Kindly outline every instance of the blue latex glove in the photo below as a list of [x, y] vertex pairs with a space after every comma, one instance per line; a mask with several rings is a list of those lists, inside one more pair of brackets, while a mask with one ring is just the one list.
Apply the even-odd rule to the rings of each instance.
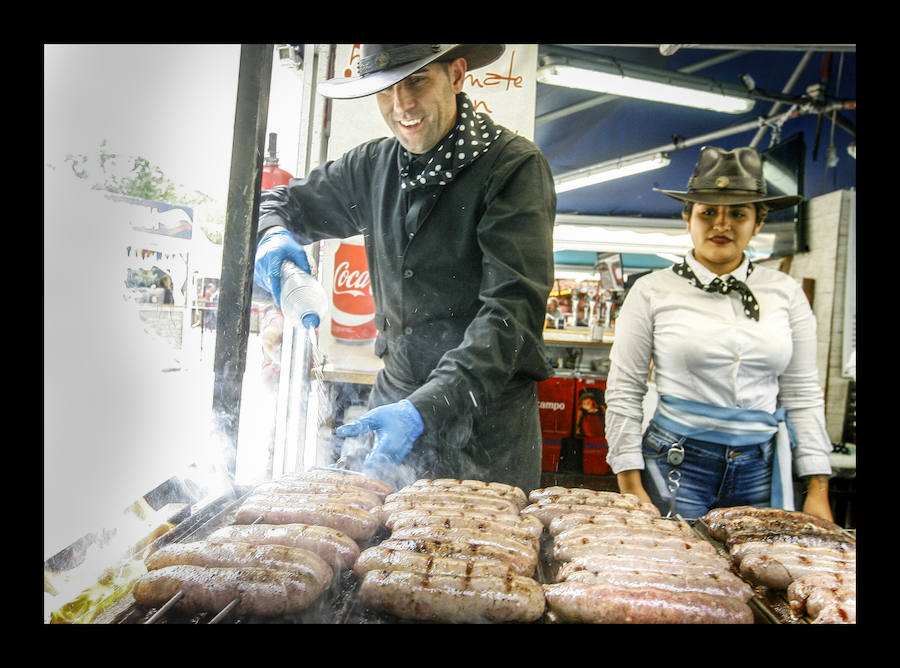
[[305, 249], [297, 242], [288, 230], [276, 230], [265, 235], [257, 247], [254, 268], [254, 281], [261, 287], [271, 294], [277, 306], [281, 308], [281, 268], [283, 260], [290, 260], [299, 268], [308, 273], [312, 273]]
[[419, 412], [409, 400], [404, 399], [398, 402], [377, 407], [369, 411], [354, 421], [336, 428], [335, 434], [340, 437], [352, 437], [361, 435], [374, 430], [376, 437], [376, 444], [365, 460], [364, 467], [380, 464], [399, 464], [410, 451], [415, 441], [422, 433], [424, 426]]

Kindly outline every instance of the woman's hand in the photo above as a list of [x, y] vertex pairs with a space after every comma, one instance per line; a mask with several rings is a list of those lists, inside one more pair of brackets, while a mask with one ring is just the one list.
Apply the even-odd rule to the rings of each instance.
[[636, 469], [621, 472], [617, 474], [617, 482], [620, 493], [628, 493], [633, 494], [645, 502], [652, 503], [651, 499], [643, 487], [641, 480], [641, 470]]
[[834, 520], [828, 496], [828, 476], [810, 476], [808, 479], [808, 485], [806, 498], [803, 505], [803, 512], [834, 522]]

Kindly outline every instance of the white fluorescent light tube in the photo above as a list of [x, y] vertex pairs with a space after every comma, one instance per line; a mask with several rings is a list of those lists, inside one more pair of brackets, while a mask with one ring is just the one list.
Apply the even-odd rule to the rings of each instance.
[[733, 87], [734, 94], [727, 94], [725, 85], [713, 80], [662, 70], [658, 71], [618, 62], [597, 64], [564, 61], [556, 63], [550, 62], [537, 70], [537, 81], [546, 84], [590, 90], [597, 92], [710, 110], [725, 113], [739, 114], [750, 111], [755, 104], [754, 100], [739, 93], [739, 89]]
[[557, 194], [571, 190], [615, 179], [664, 167], [670, 163], [669, 157], [660, 153], [650, 156], [628, 161], [615, 160], [570, 172], [555, 179]]

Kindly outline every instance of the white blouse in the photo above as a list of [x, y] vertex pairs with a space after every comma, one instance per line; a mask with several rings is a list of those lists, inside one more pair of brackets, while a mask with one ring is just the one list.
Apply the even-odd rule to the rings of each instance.
[[[740, 296], [735, 290], [727, 295], [704, 292], [669, 268], [639, 278], [628, 293], [616, 322], [606, 392], [606, 433], [609, 446], [608, 463], [613, 473], [645, 467], [641, 453], [643, 404], [652, 359], [658, 393], [720, 406], [774, 412], [779, 402], [785, 409], [799, 441], [792, 454], [795, 475], [831, 475], [829, 455], [833, 448], [825, 426], [824, 395], [819, 382], [816, 364], [817, 339], [815, 319], [804, 292], [794, 279], [779, 271], [757, 265], [747, 278], [748, 258], [730, 275], [748, 284], [759, 304], [761, 314], [758, 323], [743, 314]], [[717, 276], [688, 254], [687, 263], [704, 286]]]

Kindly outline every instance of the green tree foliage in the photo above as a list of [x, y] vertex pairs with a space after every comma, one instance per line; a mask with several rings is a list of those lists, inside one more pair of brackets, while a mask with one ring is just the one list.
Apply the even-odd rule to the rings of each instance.
[[122, 164], [123, 156], [110, 150], [107, 145], [107, 141], [103, 140], [100, 145], [95, 170], [85, 154], [67, 154], [64, 160], [70, 167], [77, 178], [93, 181], [92, 188], [109, 192], [152, 200], [189, 205], [199, 205], [212, 201], [209, 196], [199, 191], [183, 192], [183, 186], [177, 185], [170, 179], [166, 177], [162, 169], [141, 156], [127, 156], [124, 168]]

